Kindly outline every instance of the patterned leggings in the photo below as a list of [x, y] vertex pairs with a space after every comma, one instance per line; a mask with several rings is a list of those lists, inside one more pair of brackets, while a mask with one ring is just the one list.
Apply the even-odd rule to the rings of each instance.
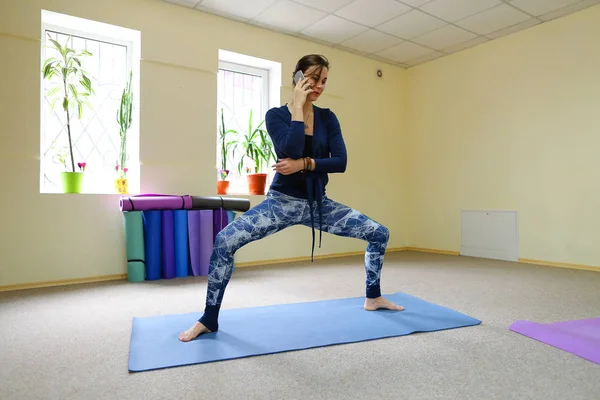
[[[214, 332], [218, 330], [218, 315], [225, 290], [234, 269], [234, 253], [248, 243], [261, 239], [294, 225], [311, 226], [311, 221], [308, 201], [270, 190], [262, 202], [237, 218], [217, 234], [209, 265], [208, 282], [205, 311], [199, 321], [210, 330]], [[368, 242], [365, 254], [366, 284], [366, 298], [376, 298], [380, 296], [380, 277], [384, 256], [389, 238], [389, 229], [359, 212], [324, 196], [322, 203], [322, 211], [323, 231], [336, 235], [360, 239]], [[318, 223], [317, 207], [313, 207], [315, 227]]]

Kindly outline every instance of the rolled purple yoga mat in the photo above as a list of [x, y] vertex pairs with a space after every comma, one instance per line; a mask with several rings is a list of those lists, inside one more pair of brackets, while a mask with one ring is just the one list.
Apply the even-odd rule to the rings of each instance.
[[192, 276], [198, 276], [199, 272], [200, 256], [200, 210], [196, 211], [188, 211], [188, 234], [190, 257], [190, 263], [192, 271]]
[[162, 228], [162, 277], [165, 279], [172, 279], [176, 277], [175, 258], [175, 247], [174, 214], [174, 210], [163, 210], [161, 212], [162, 222], [161, 220]]
[[132, 196], [122, 196], [119, 201], [120, 209], [121, 211], [158, 210], [192, 209], [192, 198], [188, 195], [176, 196], [178, 195], [169, 195], [147, 194], [146, 195]]
[[208, 276], [210, 258], [212, 253], [213, 245], [213, 214], [212, 210], [190, 210], [188, 213], [188, 231], [190, 254], [190, 258], [193, 276]]
[[229, 216], [228, 218], [227, 210], [223, 209], [214, 209], [213, 212], [213, 238], [216, 238], [216, 236], [224, 227], [228, 225], [229, 221]]
[[212, 210], [200, 210], [200, 263], [199, 270], [201, 276], [206, 276], [208, 275], [210, 259], [213, 251], [214, 239], [212, 235], [212, 225], [213, 220], [212, 215]]

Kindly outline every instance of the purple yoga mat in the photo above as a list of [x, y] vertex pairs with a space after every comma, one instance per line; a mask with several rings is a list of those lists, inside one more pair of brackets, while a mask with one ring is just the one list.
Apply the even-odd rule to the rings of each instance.
[[585, 319], [544, 324], [528, 321], [519, 320], [514, 322], [509, 329], [515, 332], [568, 352], [600, 365], [600, 318], [593, 318], [591, 319]]
[[190, 210], [188, 213], [188, 232], [191, 264], [193, 276], [208, 276], [209, 263], [213, 247], [213, 214], [212, 210]]
[[216, 238], [216, 236], [224, 227], [228, 225], [229, 219], [226, 209], [213, 209], [213, 238]]
[[162, 240], [162, 277], [165, 279], [172, 279], [176, 277], [175, 258], [174, 219], [174, 214], [173, 210], [161, 210]]
[[145, 194], [141, 195], [135, 196], [122, 196], [119, 201], [120, 209], [121, 211], [158, 210], [192, 209], [192, 198], [188, 195], [177, 196], [177, 195]]

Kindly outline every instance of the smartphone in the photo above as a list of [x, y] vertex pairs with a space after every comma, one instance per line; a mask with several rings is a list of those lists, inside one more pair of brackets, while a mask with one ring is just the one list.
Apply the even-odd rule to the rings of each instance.
[[302, 71], [300, 69], [299, 72], [298, 70], [294, 76], [294, 80], [295, 84], [299, 84], [297, 83], [305, 78]]

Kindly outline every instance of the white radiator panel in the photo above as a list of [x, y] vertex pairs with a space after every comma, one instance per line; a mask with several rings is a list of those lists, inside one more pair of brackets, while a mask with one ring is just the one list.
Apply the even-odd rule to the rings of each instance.
[[496, 259], [512, 261], [518, 261], [518, 213], [513, 211], [469, 210], [461, 210], [461, 243], [460, 254], [466, 256]]

